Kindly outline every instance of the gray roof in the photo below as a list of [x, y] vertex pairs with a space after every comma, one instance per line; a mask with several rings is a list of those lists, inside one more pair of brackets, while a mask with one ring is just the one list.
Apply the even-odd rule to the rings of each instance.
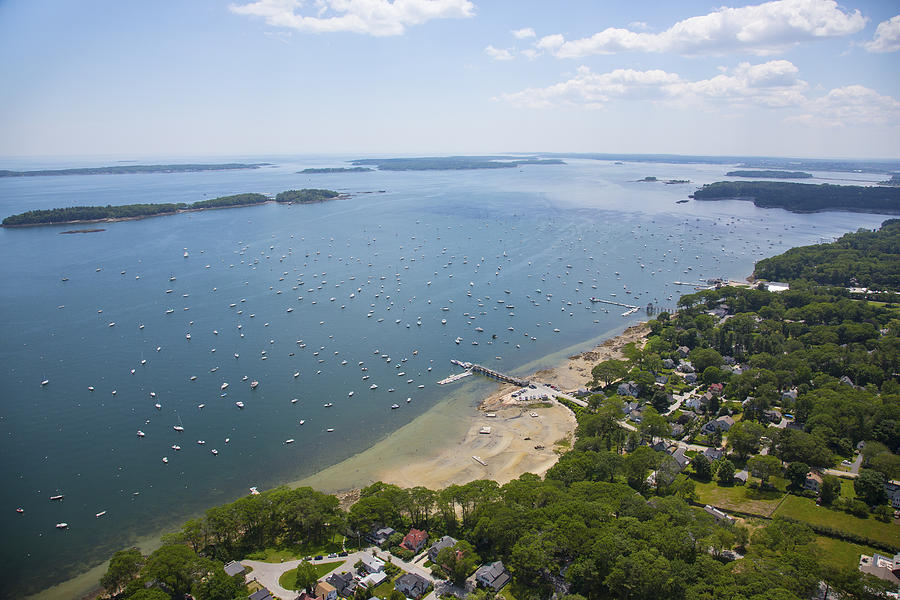
[[505, 585], [511, 579], [501, 561], [483, 565], [476, 571], [475, 576], [477, 580], [485, 583], [490, 586], [496, 591]]
[[442, 537], [429, 548], [428, 553], [429, 557], [436, 556], [438, 552], [444, 548], [451, 547], [455, 545], [458, 541], [450, 536], [445, 536]]
[[429, 587], [430, 583], [428, 580], [414, 573], [406, 573], [397, 579], [395, 583], [395, 588], [399, 590], [408, 590], [418, 595], [422, 594]]
[[242, 564], [236, 561], [232, 561], [224, 565], [224, 569], [225, 573], [229, 576], [233, 576], [239, 574], [244, 573], [246, 569]]
[[249, 600], [273, 600], [271, 593], [264, 587], [259, 590], [249, 595]]

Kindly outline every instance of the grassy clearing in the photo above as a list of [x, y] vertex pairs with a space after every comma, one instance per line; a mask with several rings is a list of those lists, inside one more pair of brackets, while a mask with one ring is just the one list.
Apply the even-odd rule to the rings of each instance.
[[747, 486], [720, 487], [714, 482], [704, 483], [696, 482], [696, 490], [700, 502], [713, 505], [727, 511], [732, 510], [768, 517], [774, 512], [784, 493], [776, 490], [768, 490], [764, 491], [751, 489]]
[[851, 480], [841, 479], [841, 496], [850, 499], [855, 499], [856, 497], [855, 489]]
[[[296, 569], [291, 569], [283, 573], [279, 578], [279, 585], [285, 589], [296, 590]], [[333, 561], [331, 562], [315, 564], [313, 566], [316, 572], [317, 578], [321, 578], [337, 568], [339, 566], [343, 564], [343, 561]]]
[[827, 569], [841, 570], [842, 569], [853, 569], [857, 568], [860, 554], [864, 554], [871, 555], [879, 550], [870, 547], [828, 537], [820, 536], [814, 541], [818, 551], [818, 558], [822, 565]]
[[776, 515], [794, 519], [814, 525], [830, 527], [834, 529], [865, 537], [876, 541], [894, 546], [900, 546], [900, 526], [893, 523], [885, 523], [878, 521], [872, 517], [862, 519], [840, 511], [818, 506], [810, 499], [791, 495], [786, 498], [776, 511]]
[[263, 550], [254, 552], [247, 555], [246, 559], [272, 563], [278, 563], [286, 561], [299, 559], [309, 556], [326, 555], [330, 553], [336, 553], [342, 551], [341, 541], [346, 538], [341, 537], [323, 544], [306, 544], [294, 546], [274, 547], [269, 547]]

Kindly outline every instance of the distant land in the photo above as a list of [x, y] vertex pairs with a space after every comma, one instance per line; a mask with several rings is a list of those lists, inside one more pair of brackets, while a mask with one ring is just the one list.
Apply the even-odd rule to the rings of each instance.
[[179, 173], [188, 172], [214, 171], [248, 169], [256, 169], [271, 163], [225, 163], [223, 164], [180, 164], [158, 165], [128, 165], [63, 169], [20, 171], [0, 170], [0, 177], [24, 177], [47, 176], [85, 175], [114, 174]]
[[890, 179], [883, 181], [879, 182], [879, 185], [888, 186], [900, 186], [900, 174], [893, 173]]
[[[29, 211], [7, 217], [2, 222], [2, 227], [17, 227], [59, 224], [102, 222], [128, 220], [185, 212], [263, 204], [273, 200], [264, 194], [246, 193], [215, 198], [192, 203], [136, 204], [113, 206], [80, 206]], [[336, 191], [321, 189], [287, 190], [276, 195], [274, 201], [281, 203], [305, 203], [320, 202], [345, 196]]]
[[794, 179], [798, 179], [813, 178], [812, 174], [801, 171], [764, 170], [736, 170], [727, 172], [726, 176], [750, 178], [760, 177], [765, 178]]
[[680, 179], [659, 180], [656, 176], [648, 176], [636, 181], [641, 183], [648, 182], [660, 182], [664, 183], [668, 185], [677, 184], [687, 184], [692, 182], [690, 180]]
[[373, 169], [365, 167], [353, 167], [349, 168], [343, 167], [338, 167], [336, 168], [309, 168], [296, 172], [299, 174], [319, 174], [340, 173], [363, 172], [371, 172], [375, 170]]
[[891, 214], [900, 214], [900, 187], [851, 186], [822, 184], [806, 184], [787, 182], [753, 181], [751, 182], [718, 182], [705, 185], [696, 191], [691, 197], [700, 200], [716, 200], [731, 199], [752, 200], [755, 206], [766, 208], [780, 208], [800, 213], [834, 210]]
[[830, 159], [810, 159], [771, 157], [721, 156], [661, 154], [624, 154], [602, 153], [540, 153], [528, 156], [537, 156], [542, 158], [585, 159], [641, 163], [708, 164], [734, 165], [742, 168], [845, 172], [890, 174], [900, 171], [900, 160]]
[[401, 158], [375, 159], [359, 159], [350, 162], [354, 165], [376, 165], [380, 170], [393, 171], [455, 170], [485, 169], [514, 168], [521, 165], [552, 165], [566, 164], [560, 159], [543, 159], [531, 157], [517, 159], [507, 156], [451, 156], [443, 157]]

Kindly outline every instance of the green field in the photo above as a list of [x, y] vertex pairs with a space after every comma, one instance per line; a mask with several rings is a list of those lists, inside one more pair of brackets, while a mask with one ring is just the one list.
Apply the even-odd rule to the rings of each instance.
[[[343, 564], [343, 561], [331, 561], [333, 562], [320, 563], [312, 565], [315, 569], [318, 578], [321, 578], [337, 568], [339, 566]], [[295, 589], [296, 579], [296, 569], [291, 569], [283, 573], [279, 578], [279, 585], [286, 589]]]
[[814, 542], [818, 550], [818, 559], [824, 567], [835, 570], [854, 569], [858, 567], [859, 556], [862, 554], [871, 555], [879, 550], [870, 547], [828, 537], [820, 536]]
[[310, 556], [325, 555], [342, 551], [341, 541], [346, 539], [338, 535], [334, 540], [321, 544], [308, 544], [293, 546], [269, 547], [263, 550], [250, 553], [245, 557], [246, 559], [272, 563], [278, 563], [290, 560], [295, 560]]
[[755, 490], [743, 485], [738, 485], [731, 487], [720, 487], [714, 482], [704, 483], [696, 482], [696, 492], [701, 503], [713, 505], [724, 510], [738, 511], [768, 517], [774, 512], [785, 493], [776, 490], [768, 491]]
[[776, 516], [783, 516], [814, 525], [825, 526], [868, 538], [895, 547], [900, 547], [900, 526], [893, 523], [883, 523], [871, 517], [865, 519], [861, 519], [850, 514], [818, 506], [810, 499], [791, 495], [786, 497], [775, 513]]

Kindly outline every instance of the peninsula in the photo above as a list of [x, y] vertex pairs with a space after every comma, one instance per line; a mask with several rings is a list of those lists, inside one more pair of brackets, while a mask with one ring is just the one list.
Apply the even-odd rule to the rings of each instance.
[[[273, 200], [264, 194], [246, 193], [215, 198], [191, 203], [134, 204], [114, 206], [79, 206], [29, 211], [7, 217], [2, 221], [2, 227], [15, 227], [60, 224], [107, 222], [138, 219], [154, 216], [221, 208], [226, 208], [264, 204]], [[274, 200], [280, 203], [301, 203], [320, 202], [345, 196], [333, 190], [315, 189], [290, 190], [277, 194]]]
[[379, 170], [394, 171], [456, 170], [487, 169], [514, 168], [521, 165], [555, 165], [566, 164], [560, 159], [542, 159], [534, 157], [517, 158], [498, 156], [452, 156], [448, 157], [394, 158], [382, 159], [360, 159], [352, 161], [352, 165], [376, 165]]
[[121, 174], [175, 173], [250, 169], [257, 169], [264, 166], [270, 166], [270, 163], [225, 163], [221, 164], [172, 164], [150, 165], [129, 165], [60, 169], [22, 171], [0, 170], [0, 177], [24, 177], [47, 176]]
[[698, 200], [718, 200], [731, 199], [752, 200], [755, 206], [766, 208], [782, 208], [793, 212], [804, 213], [834, 210], [891, 214], [900, 213], [900, 188], [833, 185], [829, 184], [804, 184], [788, 182], [752, 181], [748, 182], [718, 182], [705, 185], [696, 191], [691, 197]]
[[737, 170], [727, 172], [725, 176], [736, 177], [752, 178], [756, 177], [784, 179], [800, 179], [813, 178], [812, 174], [806, 172], [800, 171], [766, 170]]

